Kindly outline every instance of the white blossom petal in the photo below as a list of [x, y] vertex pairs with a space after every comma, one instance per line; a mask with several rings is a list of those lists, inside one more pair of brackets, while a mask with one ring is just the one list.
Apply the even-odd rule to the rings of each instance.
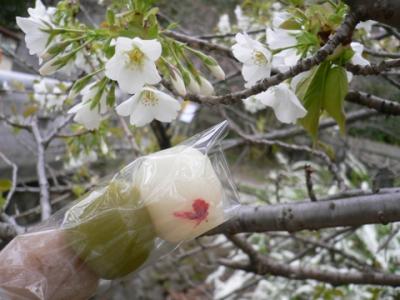
[[118, 114], [125, 116], [130, 115], [130, 124], [137, 126], [143, 126], [149, 123], [154, 119], [156, 119], [162, 122], [170, 122], [175, 119], [180, 108], [179, 102], [167, 94], [150, 87], [145, 87], [138, 92], [138, 93], [119, 105], [116, 109]]
[[146, 55], [150, 60], [155, 61], [161, 56], [162, 50], [161, 44], [156, 40], [155, 39], [151, 40], [141, 40], [140, 38], [136, 38], [134, 39], [138, 46]]
[[105, 64], [105, 75], [109, 78], [117, 81], [121, 89], [125, 92], [133, 94], [140, 90], [145, 84], [156, 84], [162, 80], [155, 65], [155, 60], [158, 59], [161, 54], [161, 44], [156, 40], [143, 40], [139, 38], [130, 39], [125, 37], [121, 37], [116, 40], [116, 50], [114, 56]]
[[295, 94], [290, 89], [286, 83], [282, 83], [278, 85], [273, 87], [272, 87], [266, 91], [259, 94], [254, 97], [258, 98], [264, 105], [271, 107], [273, 109], [276, 116], [279, 121], [285, 123], [295, 123], [297, 119], [305, 116], [307, 112], [304, 108]]
[[295, 36], [294, 35], [299, 32], [295, 30], [288, 30], [277, 28], [275, 29], [267, 28], [266, 32], [267, 38], [267, 43], [270, 49], [276, 50], [279, 49], [293, 47], [297, 45], [297, 41]]
[[89, 130], [93, 130], [98, 129], [99, 126], [104, 117], [103, 115], [107, 112], [106, 93], [102, 93], [98, 106], [97, 106], [92, 109], [91, 106], [92, 102], [90, 101], [94, 98], [98, 91], [98, 89], [95, 85], [95, 83], [92, 83], [84, 88], [81, 92], [82, 98], [81, 102], [71, 108], [68, 112], [70, 114], [75, 113], [74, 121], [83, 125]]
[[352, 50], [353, 48], [354, 53], [353, 57], [351, 59], [351, 63], [358, 65], [364, 66], [370, 64], [370, 62], [362, 56], [362, 54], [364, 50], [364, 46], [361, 44], [357, 42], [352, 42], [351, 45]]
[[266, 105], [265, 105], [256, 97], [254, 95], [243, 100], [243, 103], [245, 107], [245, 109], [251, 113], [255, 113], [258, 111], [266, 108]]

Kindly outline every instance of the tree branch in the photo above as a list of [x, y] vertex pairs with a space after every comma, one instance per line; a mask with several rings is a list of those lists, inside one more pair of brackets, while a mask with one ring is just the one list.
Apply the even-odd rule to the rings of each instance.
[[396, 0], [344, 0], [350, 6], [351, 10], [358, 14], [361, 20], [373, 20], [387, 24], [395, 27], [400, 28], [400, 18], [398, 18], [398, 13], [400, 10], [400, 1]]
[[37, 149], [37, 164], [36, 164], [39, 183], [40, 191], [41, 218], [41, 220], [45, 220], [50, 217], [51, 213], [50, 197], [49, 192], [49, 184], [47, 178], [45, 166], [45, 148], [44, 141], [42, 137], [36, 120], [32, 122], [32, 133], [34, 137], [36, 143]]
[[351, 72], [355, 75], [361, 75], [365, 76], [370, 75], [377, 75], [386, 70], [392, 68], [400, 67], [400, 59], [395, 59], [391, 60], [384, 60], [377, 64], [372, 64], [364, 66], [358, 65], [354, 65], [350, 63], [346, 64], [346, 69]]
[[385, 224], [400, 221], [400, 190], [394, 189], [392, 193], [377, 194], [314, 202], [299, 202], [282, 204], [259, 206], [242, 206], [235, 217], [207, 233], [208, 235], [220, 233], [231, 234], [246, 232], [285, 231], [293, 232], [307, 229], [314, 230], [325, 228], [347, 226], [358, 226], [366, 224]]
[[221, 259], [220, 262], [224, 265], [236, 269], [240, 269], [260, 275], [271, 275], [284, 277], [293, 280], [304, 280], [311, 279], [323, 282], [329, 283], [335, 286], [345, 284], [370, 284], [375, 285], [400, 286], [400, 275], [394, 274], [387, 274], [373, 271], [361, 272], [354, 271], [324, 270], [319, 267], [313, 267], [293, 266], [289, 264], [277, 262], [277, 261], [266, 256], [258, 255], [257, 264], [251, 264], [240, 262], [233, 262], [226, 259]]
[[8, 165], [12, 168], [12, 185], [10, 189], [7, 194], [6, 201], [2, 209], [0, 206], [0, 210], [6, 211], [11, 201], [11, 199], [16, 190], [17, 183], [17, 179], [18, 169], [17, 165], [10, 160], [5, 154], [0, 151], [0, 158]]
[[346, 101], [347, 101], [368, 107], [369, 108], [374, 109], [379, 112], [390, 115], [400, 115], [400, 103], [380, 98], [376, 96], [369, 94], [361, 92], [354, 91], [350, 91], [346, 96]]
[[178, 41], [185, 43], [190, 46], [194, 48], [200, 49], [208, 52], [213, 51], [218, 52], [232, 59], [236, 60], [230, 48], [216, 44], [193, 37], [180, 33], [173, 31], [168, 30], [164, 31], [165, 35], [170, 37]]

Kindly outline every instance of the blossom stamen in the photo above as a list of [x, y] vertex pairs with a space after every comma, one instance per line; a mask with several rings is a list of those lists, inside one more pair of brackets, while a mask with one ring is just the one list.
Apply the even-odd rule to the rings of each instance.
[[157, 105], [159, 101], [159, 100], [155, 93], [151, 91], [146, 90], [142, 92], [141, 97], [141, 101], [143, 105], [148, 106], [153, 106], [153, 107]]
[[142, 65], [144, 61], [145, 55], [138, 47], [136, 47], [131, 50], [126, 52], [126, 54], [128, 58], [128, 65], [132, 67], [134, 67]]
[[252, 55], [252, 59], [255, 65], [262, 66], [266, 65], [268, 62], [268, 60], [264, 54], [260, 51], [255, 50]]

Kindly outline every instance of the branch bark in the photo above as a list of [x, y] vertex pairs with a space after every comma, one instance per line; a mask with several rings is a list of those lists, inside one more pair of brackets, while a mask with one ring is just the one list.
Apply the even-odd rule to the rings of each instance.
[[234, 262], [224, 259], [219, 261], [224, 265], [236, 269], [240, 269], [260, 275], [271, 275], [284, 277], [293, 280], [304, 280], [311, 279], [332, 284], [334, 286], [346, 284], [367, 284], [392, 286], [396, 287], [400, 285], [400, 275], [377, 272], [372, 271], [360, 272], [354, 271], [324, 270], [320, 268], [314, 267], [293, 266], [288, 264], [278, 262], [266, 256], [258, 255], [257, 264], [250, 264], [239, 262]]
[[369, 108], [374, 109], [379, 112], [384, 114], [393, 115], [400, 115], [400, 103], [388, 100], [369, 94], [361, 92], [354, 91], [350, 91], [346, 96], [346, 101], [347, 101], [368, 107]]
[[36, 165], [39, 183], [40, 191], [41, 218], [41, 220], [45, 220], [49, 218], [51, 214], [51, 210], [49, 190], [49, 184], [47, 178], [45, 166], [45, 143], [42, 137], [36, 119], [32, 124], [31, 129], [32, 127], [32, 133], [34, 137], [36, 143], [37, 149], [37, 163]]
[[350, 6], [352, 11], [356, 12], [360, 17], [361, 20], [373, 20], [381, 22], [400, 29], [400, 19], [398, 16], [400, 9], [400, 1], [396, 0], [344, 0]]
[[350, 197], [332, 200], [313, 202], [299, 202], [282, 204], [259, 206], [242, 206], [233, 218], [216, 228], [207, 233], [209, 235], [221, 233], [228, 234], [233, 234], [245, 232], [286, 231], [293, 232], [307, 229], [314, 230], [333, 227], [352, 226], [358, 226], [366, 224], [385, 224], [400, 221], [400, 189], [394, 189], [389, 193]]

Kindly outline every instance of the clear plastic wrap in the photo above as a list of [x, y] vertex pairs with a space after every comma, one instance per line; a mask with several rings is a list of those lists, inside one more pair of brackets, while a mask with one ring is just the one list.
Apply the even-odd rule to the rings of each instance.
[[226, 132], [227, 122], [223, 122], [174, 147], [154, 153], [137, 159], [118, 172], [106, 186], [95, 189], [69, 207], [57, 213], [45, 223], [37, 227], [35, 231], [16, 237], [0, 254], [0, 299], [38, 299], [42, 300], [77, 299], [87, 299], [95, 293], [99, 279], [118, 279], [141, 269], [176, 248], [181, 242], [195, 238], [226, 221], [230, 218], [239, 204], [238, 197], [223, 154], [219, 145]]

